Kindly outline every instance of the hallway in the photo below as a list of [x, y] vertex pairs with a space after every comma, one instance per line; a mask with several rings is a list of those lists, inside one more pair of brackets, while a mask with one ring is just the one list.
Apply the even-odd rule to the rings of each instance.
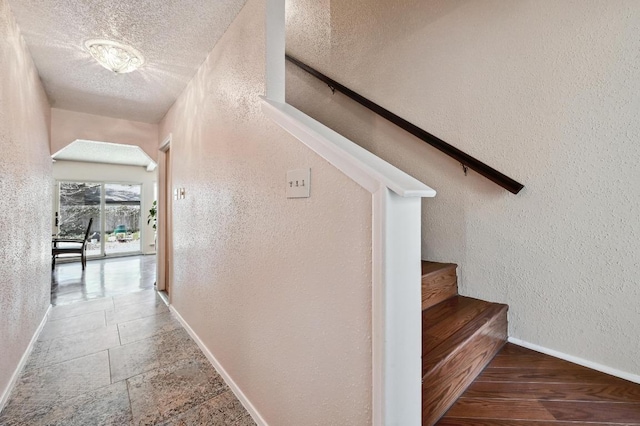
[[[146, 260], [138, 257], [92, 261], [88, 263], [85, 283], [73, 282], [72, 275], [80, 276], [78, 263], [59, 265], [54, 274], [59, 281], [56, 289], [52, 291], [52, 299], [69, 303], [54, 306], [4, 410], [0, 414], [0, 424], [5, 425], [211, 425], [251, 425], [255, 423], [163, 301], [152, 288], [138, 290], [139, 285], [147, 286], [150, 271], [156, 272], [149, 265], [150, 255]], [[117, 272], [127, 261], [131, 280], [126, 280]]]

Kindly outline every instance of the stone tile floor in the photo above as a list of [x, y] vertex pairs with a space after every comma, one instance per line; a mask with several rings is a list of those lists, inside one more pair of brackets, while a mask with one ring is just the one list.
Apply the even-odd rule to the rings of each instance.
[[92, 259], [88, 259], [86, 270], [82, 271], [79, 260], [67, 263], [57, 262], [55, 268], [52, 272], [51, 301], [54, 306], [101, 298], [107, 298], [128, 293], [139, 290], [153, 289], [156, 278], [156, 255], [139, 255], [126, 257]]
[[53, 307], [48, 320], [6, 405], [0, 415], [0, 425], [63, 425], [67, 426], [112, 425], [233, 425], [240, 426], [255, 425], [250, 416], [200, 350], [153, 289], [128, 294], [101, 298]]

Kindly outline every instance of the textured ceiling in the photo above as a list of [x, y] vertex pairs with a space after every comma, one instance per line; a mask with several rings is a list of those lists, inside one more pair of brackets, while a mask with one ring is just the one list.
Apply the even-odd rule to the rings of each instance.
[[59, 160], [101, 163], [125, 165], [140, 166], [145, 167], [150, 171], [155, 169], [156, 163], [138, 146], [82, 140], [76, 140], [53, 155], [52, 159]]
[[[10, 6], [32, 55], [50, 101], [53, 107], [145, 122], [156, 123], [161, 119], [239, 12], [247, 0], [9, 0]], [[109, 39], [129, 44], [141, 52], [147, 62], [139, 71], [118, 75], [107, 70], [97, 63], [84, 48], [84, 41], [98, 38]]]

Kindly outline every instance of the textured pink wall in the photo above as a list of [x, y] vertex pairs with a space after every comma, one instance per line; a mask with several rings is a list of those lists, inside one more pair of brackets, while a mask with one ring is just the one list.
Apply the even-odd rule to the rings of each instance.
[[0, 251], [0, 398], [4, 392], [19, 362], [50, 303], [50, 239], [51, 235], [50, 212], [52, 208], [51, 182], [52, 164], [50, 156], [48, 128], [50, 109], [37, 73], [6, 1], [0, 0], [0, 153]]
[[[160, 140], [172, 132], [173, 186], [186, 188], [186, 199], [174, 201], [174, 273], [172, 303], [270, 425], [362, 425], [371, 423], [371, 195], [263, 116], [259, 96], [264, 94], [264, 1], [249, 0], [247, 4], [160, 125]], [[311, 199], [285, 199], [286, 170], [311, 167]]]
[[157, 156], [158, 125], [77, 112], [53, 108], [51, 112], [51, 152], [55, 153], [77, 139], [83, 139], [95, 141], [125, 144], [139, 146], [155, 161]]

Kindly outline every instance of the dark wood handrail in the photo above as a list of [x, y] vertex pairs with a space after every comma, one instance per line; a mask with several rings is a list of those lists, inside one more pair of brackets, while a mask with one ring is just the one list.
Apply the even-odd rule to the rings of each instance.
[[517, 195], [524, 186], [520, 183], [496, 170], [437, 137], [420, 128], [373, 102], [323, 74], [300, 61], [289, 55], [285, 55], [286, 59], [310, 74], [327, 84], [333, 91], [337, 90], [362, 105], [384, 118], [454, 159], [460, 162], [465, 169], [468, 167], [512, 193]]

